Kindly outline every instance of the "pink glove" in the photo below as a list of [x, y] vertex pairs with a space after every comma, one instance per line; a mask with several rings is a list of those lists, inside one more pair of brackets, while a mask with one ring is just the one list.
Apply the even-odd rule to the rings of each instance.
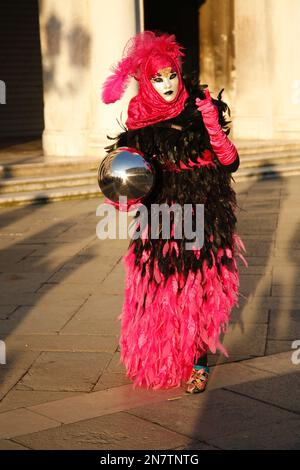
[[209, 135], [212, 148], [222, 165], [229, 165], [233, 163], [236, 159], [238, 154], [235, 146], [229, 139], [219, 123], [219, 113], [217, 107], [213, 104], [210, 93], [208, 87], [204, 91], [206, 98], [204, 99], [196, 98], [195, 102], [198, 110], [202, 113], [202, 118]]

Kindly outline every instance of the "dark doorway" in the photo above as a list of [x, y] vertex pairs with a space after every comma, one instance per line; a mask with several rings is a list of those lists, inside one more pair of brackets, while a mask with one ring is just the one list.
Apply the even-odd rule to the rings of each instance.
[[144, 29], [149, 30], [164, 32], [175, 35], [179, 43], [186, 48], [186, 56], [183, 65], [183, 73], [190, 73], [194, 72], [199, 76], [199, 8], [206, 0], [174, 0], [170, 1], [156, 0], [144, 0]]
[[0, 35], [1, 52], [0, 57], [0, 79], [5, 83], [6, 91], [6, 104], [0, 104], [0, 137], [2, 142], [6, 140], [15, 141], [31, 136], [41, 136], [44, 127], [43, 106], [43, 91], [39, 23], [39, 15], [38, 0], [28, 0], [21, 2], [10, 0], [1, 0]]

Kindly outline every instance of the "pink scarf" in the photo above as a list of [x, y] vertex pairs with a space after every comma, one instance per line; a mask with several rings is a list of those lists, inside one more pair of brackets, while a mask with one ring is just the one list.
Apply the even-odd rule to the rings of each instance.
[[178, 75], [179, 83], [177, 94], [173, 100], [168, 102], [157, 92], [151, 83], [150, 79], [153, 74], [153, 61], [149, 60], [144, 65], [138, 78], [139, 84], [139, 93], [131, 99], [128, 109], [128, 118], [126, 122], [127, 129], [137, 129], [162, 121], [172, 118], [180, 114], [184, 108], [184, 107], [188, 94], [183, 84], [179, 67], [175, 61], [171, 62], [165, 58], [160, 57], [159, 64], [156, 60], [155, 72], [162, 68], [170, 65], [175, 68]]

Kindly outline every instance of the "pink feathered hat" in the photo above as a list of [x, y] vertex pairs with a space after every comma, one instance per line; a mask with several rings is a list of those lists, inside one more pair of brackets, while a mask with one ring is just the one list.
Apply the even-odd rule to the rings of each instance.
[[[134, 77], [139, 83], [139, 91], [137, 95], [130, 100], [128, 111], [128, 117], [126, 124], [129, 129], [134, 129], [142, 127], [177, 116], [182, 110], [188, 95], [181, 78], [181, 58], [185, 54], [180, 50], [184, 48], [177, 43], [174, 35], [164, 34], [156, 34], [151, 31], [145, 31], [138, 34], [129, 40], [125, 47], [121, 61], [113, 68], [114, 73], [106, 79], [102, 89], [102, 101], [107, 104], [113, 103], [122, 97], [131, 78]], [[161, 97], [151, 84], [150, 80], [160, 68], [170, 66], [177, 72], [179, 80], [178, 92], [176, 96], [173, 100], [168, 102]]]

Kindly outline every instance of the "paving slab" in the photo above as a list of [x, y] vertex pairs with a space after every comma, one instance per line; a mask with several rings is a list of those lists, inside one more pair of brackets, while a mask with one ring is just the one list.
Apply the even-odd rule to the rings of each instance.
[[243, 203], [243, 208], [249, 215], [259, 213], [259, 214], [264, 213], [268, 214], [274, 212], [278, 212], [278, 211], [280, 207], [280, 198], [269, 199], [265, 200], [263, 196], [261, 199], [257, 199], [247, 198]]
[[268, 339], [288, 340], [292, 341], [298, 338], [300, 339], [300, 309], [290, 309], [286, 310], [282, 309], [270, 309], [270, 318], [268, 334]]
[[230, 391], [222, 389], [213, 390], [208, 394], [192, 395], [179, 400], [161, 402], [159, 406], [151, 405], [146, 405], [126, 412], [166, 428], [188, 436], [192, 439], [214, 444], [216, 439], [234, 433], [239, 433], [254, 429], [264, 425], [274, 426], [280, 420], [288, 422], [299, 418], [292, 413]]
[[266, 307], [257, 304], [255, 305], [248, 303], [243, 308], [234, 306], [230, 314], [230, 323], [239, 323], [242, 325], [245, 323], [268, 323], [269, 317], [269, 311], [271, 310]]
[[255, 368], [247, 367], [247, 362], [251, 362], [251, 359], [247, 360], [234, 363], [225, 363], [221, 365], [210, 367], [209, 386], [209, 391], [216, 389], [223, 388], [230, 389], [235, 386], [243, 386], [247, 387], [247, 385], [257, 382], [274, 378], [277, 378], [276, 374], [272, 373], [271, 371], [261, 370]]
[[0, 414], [12, 410], [17, 409], [24, 408], [66, 398], [73, 396], [78, 396], [82, 392], [55, 392], [41, 391], [27, 390], [29, 391], [12, 389], [7, 394], [0, 403]]
[[18, 269], [12, 270], [11, 268], [11, 272], [0, 273], [1, 292], [5, 292], [6, 295], [10, 293], [12, 300], [15, 292], [22, 293], [31, 292], [35, 292], [46, 282], [49, 277], [49, 273], [41, 272], [43, 273], [29, 272], [18, 272]]
[[100, 391], [123, 386], [128, 384], [132, 384], [132, 381], [128, 378], [126, 376], [125, 371], [121, 372], [112, 372], [108, 370], [105, 370], [104, 372], [97, 383], [94, 388], [94, 391]]
[[280, 285], [276, 284], [275, 286], [273, 283], [271, 293], [272, 297], [275, 297], [279, 298], [278, 301], [279, 302], [281, 301], [280, 297], [291, 297], [295, 299], [295, 300], [299, 300], [300, 296], [300, 290], [296, 288], [296, 286], [284, 284]]
[[0, 440], [0, 450], [29, 450], [28, 448], [24, 446], [13, 441], [14, 440], [2, 439], [4, 440]]
[[121, 313], [123, 302], [123, 295], [111, 295], [106, 293], [92, 294], [77, 312], [68, 323], [60, 332], [64, 334], [72, 334], [80, 332], [83, 334], [114, 335], [119, 333], [120, 329], [120, 322], [117, 318]]
[[46, 257], [50, 254], [56, 257], [62, 256], [63, 258], [67, 257], [71, 259], [74, 259], [80, 251], [86, 244], [86, 242], [74, 240], [69, 240], [63, 243], [56, 239], [51, 241], [53, 243], [35, 244], [30, 245], [28, 244], [21, 246], [28, 249], [33, 249], [29, 256]]
[[300, 367], [298, 367], [298, 372], [296, 369], [294, 373], [288, 373], [277, 376], [262, 378], [255, 377], [255, 380], [240, 384], [225, 386], [230, 390], [234, 391], [245, 396], [251, 397], [259, 401], [276, 405], [282, 409], [285, 409], [299, 414], [300, 410], [299, 396], [300, 382]]
[[12, 332], [16, 334], [45, 334], [56, 333], [60, 331], [71, 317], [73, 316], [80, 306], [80, 304], [75, 307], [71, 304], [64, 303], [59, 305], [49, 304], [43, 305], [38, 304], [31, 306], [19, 306], [9, 318], [8, 320], [3, 320], [0, 324], [0, 334], [8, 334]]
[[267, 335], [267, 331], [268, 325], [260, 323], [231, 323], [226, 334], [223, 339], [222, 343], [229, 353], [235, 354], [252, 355], [250, 354], [257, 356], [264, 355]]
[[[35, 292], [29, 293], [21, 293], [15, 292], [13, 297], [14, 303], [20, 306], [46, 305], [55, 303], [56, 305], [67, 304], [73, 304], [74, 306], [78, 306], [82, 300], [88, 298], [89, 294], [85, 288], [81, 289], [80, 285], [77, 293], [76, 289], [73, 296], [66, 288], [64, 297], [61, 292], [54, 291], [55, 285], [48, 285], [46, 290], [45, 288], [41, 293], [41, 289], [39, 289]], [[1, 302], [3, 305], [11, 303], [12, 299], [11, 294], [6, 292], [1, 294]]]
[[256, 296], [265, 295], [271, 295], [272, 277], [270, 274], [265, 273], [263, 276], [259, 275], [246, 275], [240, 274], [239, 279], [239, 292], [246, 296], [252, 293]]
[[[0, 304], [0, 320], [7, 320], [13, 313], [18, 307], [18, 305], [16, 304], [10, 303], [12, 304]], [[1, 327], [0, 330], [1, 332]]]
[[[182, 406], [186, 400], [194, 400], [204, 399], [205, 409], [207, 409], [205, 400], [210, 401], [215, 391], [214, 388], [223, 387], [231, 387], [230, 383], [249, 384], [257, 380], [263, 380], [269, 377], [273, 378], [277, 375], [271, 370], [276, 357], [269, 358], [258, 358], [244, 362], [244, 364], [228, 364], [214, 368], [210, 378], [208, 392], [199, 396], [187, 396], [172, 390], [157, 392], [139, 390], [133, 393], [130, 385], [131, 393], [128, 393], [130, 389], [123, 388], [123, 393], [120, 393], [120, 389], [116, 389], [114, 395], [112, 390], [108, 390], [106, 397], [99, 395], [99, 393], [85, 394], [78, 398], [72, 398], [61, 400], [31, 408], [31, 410], [58, 420], [59, 416], [61, 421], [70, 419], [74, 420], [74, 410], [75, 412], [75, 421], [81, 418], [88, 413], [91, 417], [92, 414], [102, 415], [112, 411], [117, 413], [122, 408], [128, 409], [129, 414], [137, 411], [132, 408], [138, 404], [138, 397], [141, 401], [138, 413], [142, 409], [144, 411], [153, 405], [149, 404], [152, 398], [156, 403], [155, 410], [159, 411], [159, 416], [163, 415], [162, 411], [165, 407], [175, 403], [179, 404], [178, 410], [184, 411], [185, 422], [186, 420], [186, 410]], [[293, 419], [295, 419], [295, 415], [290, 413], [286, 415], [281, 416], [276, 413], [277, 407], [270, 409], [266, 409], [264, 413], [267, 417], [267, 421], [275, 419], [275, 423], [281, 419], [283, 425]], [[215, 434], [203, 437], [198, 431], [192, 435], [192, 441], [206, 441], [215, 446]], [[225, 394], [225, 400], [223, 396], [222, 403], [228, 405], [236, 420], [238, 418], [238, 413], [236, 413], [236, 417], [230, 401]], [[287, 356], [280, 355], [278, 362], [280, 371], [284, 366]], [[255, 420], [255, 416], [252, 408], [256, 406], [250, 401], [251, 420]], [[151, 413], [151, 420], [144, 416], [142, 418], [156, 423], [155, 413]], [[168, 413], [172, 420], [172, 425], [177, 422], [174, 418], [174, 411]], [[261, 403], [259, 400], [256, 410], [261, 419], [263, 419], [259, 409]], [[250, 430], [253, 430], [255, 426], [250, 419]], [[196, 412], [202, 411], [201, 407], [197, 405]], [[158, 423], [164, 427], [168, 427], [166, 423]], [[187, 433], [190, 437], [190, 433], [181, 429], [181, 433]], [[205, 422], [204, 430], [210, 429]], [[249, 414], [249, 403], [245, 408]], [[238, 395], [234, 394], [234, 398], [242, 396], [240, 393]], [[244, 419], [241, 421], [249, 423], [249, 419]], [[109, 407], [104, 409], [103, 402]], [[219, 389], [220, 393], [228, 390]], [[80, 407], [79, 399], [83, 400]], [[133, 394], [136, 400], [132, 402]], [[238, 404], [237, 409], [242, 408]], [[79, 409], [82, 414], [78, 414]], [[172, 430], [177, 430], [173, 426]], [[174, 393], [172, 398], [171, 392]]]
[[118, 351], [113, 354], [111, 361], [99, 379], [93, 390], [96, 391], [104, 390], [115, 387], [119, 387], [128, 384], [132, 384], [132, 380], [126, 377], [126, 369], [124, 365], [120, 359], [120, 352]]
[[231, 433], [223, 437], [207, 441], [212, 445], [214, 445], [221, 449], [228, 450], [273, 450], [277, 451], [282, 450], [299, 450], [300, 446], [300, 419], [285, 420], [279, 419], [271, 426], [269, 424], [261, 425], [249, 430], [236, 433]]
[[19, 351], [15, 351], [10, 349], [6, 343], [6, 364], [0, 364], [0, 400], [2, 400], [6, 395], [19, 381], [30, 368], [35, 361], [38, 357], [40, 353], [31, 351], [20, 354]]
[[[277, 232], [277, 236], [275, 242], [275, 246], [274, 246], [276, 254], [280, 250], [285, 251], [288, 258], [293, 257], [294, 250], [299, 252], [300, 244], [299, 240], [296, 235], [297, 230], [296, 226], [299, 221], [298, 218], [295, 221], [295, 225], [293, 228], [291, 225], [291, 221], [292, 217], [287, 217], [289, 220], [288, 224], [285, 224], [285, 221], [280, 220], [280, 228]], [[288, 231], [281, 227], [289, 225], [290, 230]]]
[[8, 248], [3, 251], [0, 252], [0, 265], [2, 265], [2, 267], [6, 267], [6, 263], [16, 264], [17, 263], [24, 258], [25, 258], [35, 251], [33, 247], [27, 246], [13, 246], [15, 247]]
[[[250, 266], [256, 266], [267, 267], [269, 264], [270, 260], [270, 256], [267, 255], [269, 254], [265, 254], [265, 256], [253, 256], [251, 257], [246, 254], [249, 267]], [[245, 238], [243, 237], [242, 237], [243, 239]], [[247, 269], [246, 267], [245, 269]]]
[[[32, 244], [38, 244], [42, 245], [49, 244], [53, 244], [54, 240], [58, 241], [56, 236], [52, 235], [49, 233], [39, 234], [41, 233], [38, 233], [34, 234], [30, 234], [26, 237], [25, 238], [24, 234], [20, 234], [17, 239], [18, 240], [18, 244], [26, 245], [27, 244], [31, 245]], [[72, 243], [76, 240], [77, 243], [82, 242], [82, 246], [85, 246], [95, 238], [94, 234], [93, 234], [89, 236], [85, 236], [85, 237], [80, 239], [74, 240], [64, 239], [59, 242], [62, 243], [66, 243], [64, 244]], [[10, 239], [14, 241], [12, 237], [10, 235]]]
[[[272, 355], [261, 357], [257, 357], [250, 360], [245, 361], [245, 366], [265, 371], [271, 372], [278, 375], [282, 374], [293, 373], [295, 372], [297, 364], [293, 364], [292, 356], [295, 350], [291, 349], [288, 351]], [[299, 369], [299, 363], [298, 365], [298, 371]]]
[[67, 352], [42, 352], [33, 365], [19, 382], [15, 389], [20, 390], [66, 391], [90, 391], [98, 380], [103, 371], [111, 360], [111, 355], [107, 353]]
[[27, 433], [31, 433], [44, 430], [45, 429], [49, 429], [52, 427], [56, 427], [60, 425], [56, 420], [50, 419], [28, 410], [29, 409], [19, 409], [0, 414], [0, 439], [6, 438], [5, 439], [13, 437], [21, 434], [25, 432]]
[[49, 282], [54, 283], [60, 283], [64, 280], [64, 283], [75, 284], [95, 284], [99, 285], [103, 281], [113, 268], [118, 261], [118, 259], [114, 260], [110, 259], [110, 263], [105, 263], [103, 260], [99, 261], [93, 260], [85, 264], [66, 263], [63, 267], [59, 269], [53, 274], [49, 278]]
[[13, 440], [21, 445], [28, 446], [33, 449], [52, 450], [68, 449], [73, 450], [99, 450], [130, 449], [134, 450], [143, 449], [160, 449], [165, 450], [188, 444], [189, 438], [170, 429], [164, 429], [154, 423], [146, 421], [135, 416], [131, 416], [126, 413], [117, 413], [115, 414], [92, 419], [46, 431], [23, 436], [19, 436]]
[[286, 309], [296, 309], [300, 308], [300, 298], [292, 296], [291, 292], [287, 292], [287, 295], [283, 296], [275, 296], [272, 291], [272, 296], [265, 295], [259, 296], [255, 296], [251, 293], [247, 298], [246, 301], [250, 303], [255, 302], [259, 302], [259, 304], [264, 306], [270, 309], [277, 309], [281, 303], [281, 308]]
[[88, 335], [84, 335], [79, 333], [71, 335], [63, 334], [59, 334], [43, 335], [39, 334], [33, 335], [11, 335], [6, 340], [7, 349], [17, 349], [21, 351], [54, 351], [101, 352], [107, 352], [111, 354], [116, 351], [119, 341], [119, 335], [98, 335], [94, 334]]
[[83, 420], [115, 413], [139, 406], [143, 406], [152, 402], [155, 403], [183, 396], [183, 390], [180, 388], [174, 388], [166, 390], [159, 390], [133, 389], [132, 384], [128, 384], [117, 388], [113, 388], [82, 395], [78, 397], [73, 397], [27, 408], [30, 410], [66, 424], [77, 422]]
[[293, 286], [299, 286], [300, 282], [298, 274], [298, 266], [294, 265], [286, 266], [274, 266], [273, 271], [273, 285], [289, 285], [292, 283]]
[[260, 181], [256, 184], [254, 184], [249, 187], [248, 192], [248, 197], [253, 201], [269, 200], [268, 201], [276, 200], [280, 199], [281, 195], [280, 192], [280, 188], [277, 186], [273, 186], [275, 187], [271, 188], [269, 182], [264, 182]]
[[40, 295], [44, 296], [47, 302], [55, 302], [55, 300], [60, 301], [71, 303], [75, 303], [86, 299], [94, 292], [98, 290], [98, 284], [88, 283], [82, 283], [75, 286], [63, 281], [58, 282], [60, 283], [55, 283], [47, 282], [36, 292]]
[[253, 218], [245, 217], [244, 219], [240, 218], [237, 222], [236, 229], [239, 233], [252, 234], [259, 234], [272, 232], [276, 230], [277, 220], [273, 218], [272, 220], [264, 220], [267, 218], [263, 217], [258, 225], [257, 221], [257, 217]]
[[[37, 241], [48, 240], [52, 240], [57, 237], [61, 234], [69, 227], [74, 223], [72, 222], [55, 222], [51, 224], [51, 221], [48, 221], [47, 231], [45, 228], [45, 224], [32, 224], [31, 226], [30, 220], [26, 220], [25, 226], [20, 225], [20, 231], [22, 234], [24, 239], [30, 240], [31, 244]], [[3, 233], [10, 233], [10, 227]]]
[[[271, 274], [273, 269], [269, 262], [266, 266], [258, 265], [248, 265], [248, 267], [247, 267], [243, 265], [238, 267], [239, 273], [241, 275], [260, 275], [261, 277], [266, 274]], [[247, 259], [252, 260], [247, 255]]]
[[28, 370], [29, 368], [35, 361], [39, 356], [39, 351], [29, 351], [10, 347], [10, 345], [7, 340], [5, 340], [6, 348], [6, 364], [0, 365], [1, 376], [5, 375], [6, 371], [8, 370], [21, 369]]
[[245, 245], [246, 249], [246, 254], [247, 258], [253, 256], [266, 256], [266, 255], [271, 253], [273, 249], [273, 240], [271, 239], [266, 241], [261, 239], [257, 240], [256, 237], [254, 240], [253, 238], [249, 239], [243, 237], [243, 241]]
[[32, 255], [27, 257], [15, 264], [6, 263], [1, 265], [0, 266], [1, 271], [5, 271], [7, 273], [16, 273], [23, 274], [32, 273], [45, 274], [48, 278], [54, 272], [63, 266], [69, 258], [69, 256], [54, 255], [49, 253], [47, 258], [43, 256], [36, 256]]
[[267, 339], [266, 355], [272, 355], [283, 352], [290, 351], [292, 346], [292, 342], [290, 341], [277, 340], [273, 340]]
[[238, 354], [233, 354], [230, 352], [227, 358], [226, 356], [225, 356], [221, 353], [217, 354], [217, 353], [214, 354], [208, 353], [208, 364], [209, 366], [213, 366], [225, 364], [230, 363], [230, 364], [235, 363], [241, 362], [245, 360], [250, 359], [257, 356], [252, 355]]
[[[143, 448], [143, 428], [148, 432], [151, 448], [194, 449], [267, 448], [299, 448], [299, 406], [296, 399], [299, 386], [299, 367], [292, 363], [293, 341], [300, 338], [298, 315], [300, 308], [298, 265], [300, 261], [299, 222], [298, 207], [300, 176], [234, 184], [240, 206], [238, 210], [238, 232], [246, 246], [247, 269], [238, 259], [240, 274], [239, 307], [232, 310], [228, 332], [223, 338], [223, 343], [229, 353], [228, 359], [222, 353], [208, 355], [211, 371], [207, 392], [197, 396], [186, 396], [181, 388], [161, 391], [134, 390], [120, 361], [118, 316], [121, 312], [125, 275], [122, 259], [130, 240], [100, 240], [96, 235], [98, 199], [60, 202], [26, 208], [5, 208], [1, 211], [4, 229], [0, 234], [0, 280], [2, 288], [0, 307], [0, 339], [5, 339], [9, 361], [1, 371], [3, 379], [1, 390], [0, 417], [12, 424], [7, 433], [1, 434], [0, 448], [51, 448], [51, 443], [58, 448], [108, 448], [118, 448], [119, 443], [126, 448]], [[50, 421], [37, 423], [36, 416]], [[121, 437], [113, 433], [121, 428]]]

